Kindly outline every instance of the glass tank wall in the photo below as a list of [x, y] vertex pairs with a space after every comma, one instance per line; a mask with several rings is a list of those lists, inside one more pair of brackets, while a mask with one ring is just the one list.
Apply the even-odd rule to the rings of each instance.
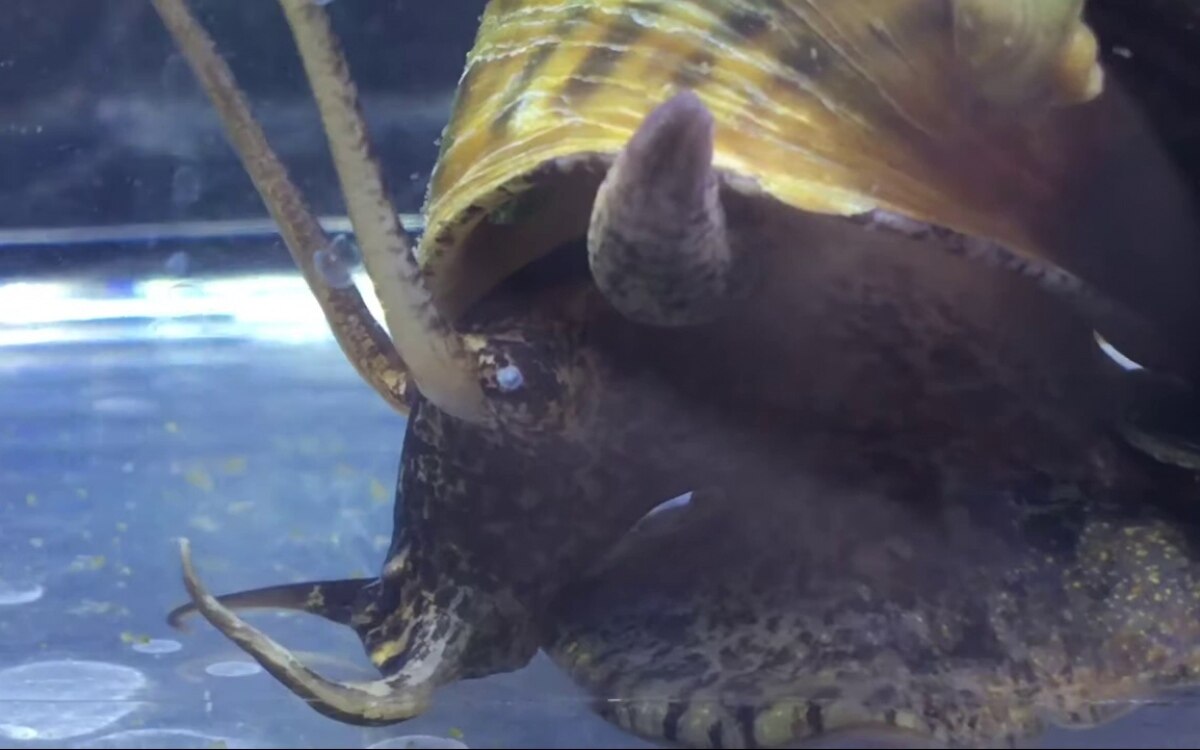
[[[394, 489], [406, 422], [365, 386], [341, 353], [202, 90], [150, 4], [139, 0], [86, 3], [37, 1], [7, 6], [0, 74], [6, 102], [0, 128], [0, 401], [0, 747], [270, 747], [547, 746], [626, 741], [578, 703], [570, 683], [541, 660], [519, 673], [452, 689], [430, 714], [402, 727], [363, 730], [326, 720], [281, 689], [257, 664], [201, 620], [180, 632], [168, 626], [165, 615], [188, 599], [180, 577], [177, 537], [190, 538], [197, 563], [219, 592], [294, 580], [364, 575], [378, 570], [390, 539]], [[353, 65], [371, 130], [389, 170], [397, 207], [414, 227], [453, 94], [483, 3], [345, 2], [330, 8]], [[278, 153], [332, 236], [352, 237], [313, 99], [277, 3], [194, 2], [193, 6], [229, 59]], [[352, 633], [315, 618], [271, 616], [258, 621], [332, 678], [369, 679], [374, 671]], [[397, 737], [440, 737], [442, 745], [407, 745]]]

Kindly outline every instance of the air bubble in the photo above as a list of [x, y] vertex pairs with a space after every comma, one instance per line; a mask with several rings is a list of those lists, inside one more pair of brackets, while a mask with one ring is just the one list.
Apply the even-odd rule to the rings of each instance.
[[513, 365], [508, 365], [498, 370], [496, 374], [497, 384], [501, 391], [508, 392], [514, 391], [521, 387], [524, 382], [522, 373], [519, 368]]
[[429, 735], [406, 735], [399, 737], [387, 739], [368, 746], [367, 750], [433, 749], [441, 750], [466, 750], [469, 746], [455, 739]]
[[263, 671], [261, 666], [254, 662], [237, 660], [233, 661], [225, 661], [212, 663], [204, 669], [210, 675], [220, 677], [242, 677], [257, 674]]
[[346, 289], [354, 284], [350, 273], [361, 264], [361, 253], [355, 243], [347, 235], [340, 234], [332, 239], [328, 247], [318, 251], [314, 255], [314, 265], [326, 284], [335, 289]]
[[140, 704], [130, 698], [146, 685], [146, 678], [136, 669], [107, 663], [91, 661], [61, 660], [32, 663], [0, 671], [0, 736], [15, 740], [36, 740], [52, 742], [96, 732], [132, 713]]
[[0, 606], [14, 606], [28, 604], [39, 600], [45, 593], [44, 587], [38, 584], [18, 585], [0, 581]]
[[346, 234], [338, 234], [330, 241], [330, 248], [337, 259], [352, 268], [356, 267], [361, 264], [362, 259], [361, 255], [361, 251], [354, 239]]

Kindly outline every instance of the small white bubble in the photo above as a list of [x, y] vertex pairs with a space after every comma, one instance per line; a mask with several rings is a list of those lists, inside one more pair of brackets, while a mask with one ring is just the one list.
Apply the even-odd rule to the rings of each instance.
[[235, 660], [229, 661], [217, 662], [209, 665], [204, 669], [209, 675], [220, 677], [242, 677], [257, 674], [263, 671], [261, 666], [255, 662]]
[[18, 740], [30, 741], [38, 739], [40, 733], [35, 729], [30, 727], [10, 725], [5, 724], [0, 726], [0, 731], [13, 739]]
[[514, 391], [522, 386], [524, 382], [522, 373], [519, 368], [513, 365], [508, 365], [498, 370], [496, 374], [498, 387], [505, 392], [509, 392]]
[[351, 271], [357, 264], [359, 257], [357, 246], [342, 235], [338, 235], [330, 242], [329, 246], [318, 251], [314, 255], [314, 265], [319, 274], [328, 286], [335, 289], [346, 289], [354, 286]]
[[36, 584], [22, 585], [12, 584], [0, 581], [0, 606], [14, 606], [28, 604], [39, 600], [44, 594], [44, 588], [40, 585]]
[[177, 641], [169, 639], [151, 639], [147, 641], [132, 644], [132, 649], [140, 653], [155, 655], [167, 654], [176, 652], [182, 649], [182, 644]]
[[335, 259], [352, 269], [360, 265], [362, 261], [361, 251], [355, 240], [349, 235], [343, 233], [337, 235], [331, 240], [329, 248], [332, 252]]

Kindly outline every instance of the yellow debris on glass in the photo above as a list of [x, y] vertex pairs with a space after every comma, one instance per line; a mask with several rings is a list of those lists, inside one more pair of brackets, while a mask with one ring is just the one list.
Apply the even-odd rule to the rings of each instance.
[[101, 570], [106, 566], [107, 562], [106, 556], [102, 555], [79, 555], [71, 564], [67, 570], [74, 572], [90, 570], [95, 571]]
[[388, 501], [390, 493], [386, 485], [385, 485], [376, 478], [372, 478], [370, 485], [370, 492], [372, 500], [377, 504], [382, 504]]
[[246, 472], [248, 464], [247, 458], [243, 456], [235, 456], [225, 460], [222, 465], [222, 469], [226, 474], [235, 475], [242, 474]]
[[211, 476], [202, 469], [196, 468], [188, 471], [185, 475], [185, 480], [193, 486], [204, 491], [209, 492], [214, 489], [215, 484]]
[[254, 504], [252, 501], [232, 501], [226, 507], [226, 511], [232, 515], [240, 515], [252, 509]]

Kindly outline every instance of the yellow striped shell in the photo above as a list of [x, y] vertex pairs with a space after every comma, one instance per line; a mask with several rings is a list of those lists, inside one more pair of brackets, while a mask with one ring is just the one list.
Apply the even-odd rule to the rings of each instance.
[[[683, 87], [694, 89], [717, 119], [715, 165], [734, 183], [806, 210], [846, 214], [882, 207], [923, 220], [1030, 245], [1030, 217], [1042, 215], [1067, 176], [1071, 159], [1064, 129], [1040, 125], [1054, 105], [1088, 100], [1103, 87], [1093, 37], [1080, 18], [1081, 0], [1006, 0], [1003, 10], [986, 0], [492, 0], [484, 15], [459, 88], [426, 204], [426, 233], [418, 252], [445, 313], [456, 315], [509, 272], [561, 241], [582, 236], [600, 172], [568, 173], [560, 165], [573, 157], [610, 157], [620, 150], [649, 111]], [[1030, 140], [1030, 121], [1041, 126], [1039, 138]]]

